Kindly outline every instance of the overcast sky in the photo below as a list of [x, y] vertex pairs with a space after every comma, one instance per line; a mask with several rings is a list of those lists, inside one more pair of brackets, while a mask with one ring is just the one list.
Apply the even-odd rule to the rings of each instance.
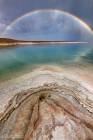
[[50, 8], [54, 9], [58, 9], [63, 10], [75, 15], [76, 16], [80, 17], [83, 20], [93, 28], [93, 0], [0, 0], [0, 33], [1, 35], [6, 26], [12, 22], [12, 21], [18, 17], [19, 17], [24, 14], [33, 10], [42, 9], [48, 9], [46, 8], [50, 9]]

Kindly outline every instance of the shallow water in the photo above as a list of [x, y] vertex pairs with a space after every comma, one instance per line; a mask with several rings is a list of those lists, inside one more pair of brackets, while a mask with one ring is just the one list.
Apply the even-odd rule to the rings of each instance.
[[36, 67], [43, 65], [61, 65], [59, 66], [66, 65], [71, 65], [76, 63], [80, 63], [81, 61], [90, 62], [92, 63], [93, 59], [93, 55], [91, 55], [91, 53], [92, 47], [88, 44], [66, 44], [62, 45], [45, 45], [39, 46], [41, 45], [19, 46], [14, 47], [0, 49], [0, 79], [2, 80], [9, 79], [18, 73], [20, 73], [26, 70], [29, 71], [30, 71]]

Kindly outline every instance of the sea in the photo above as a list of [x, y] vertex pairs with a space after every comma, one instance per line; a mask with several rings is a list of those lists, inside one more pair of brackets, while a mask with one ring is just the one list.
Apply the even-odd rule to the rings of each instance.
[[86, 43], [82, 44], [60, 44], [39, 45], [22, 45], [5, 47], [1, 47], [0, 50], [0, 81], [5, 81], [23, 74], [32, 71], [38, 67], [46, 65], [51, 65], [61, 66], [59, 67], [65, 66], [70, 67], [68, 66], [86, 63], [86, 65], [90, 64], [93, 65], [93, 45]]

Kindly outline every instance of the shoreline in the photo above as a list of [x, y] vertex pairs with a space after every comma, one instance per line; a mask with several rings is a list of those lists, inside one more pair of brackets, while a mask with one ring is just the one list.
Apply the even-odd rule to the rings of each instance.
[[[42, 67], [35, 69], [35, 70], [17, 78], [4, 82], [0, 84], [0, 111], [3, 112], [8, 104], [11, 99], [12, 98], [16, 95], [20, 93], [20, 92], [29, 91], [29, 89], [34, 88], [40, 87], [46, 84], [49, 84], [68, 85], [72, 87], [76, 85], [77, 86], [79, 86], [80, 90], [87, 90], [93, 93], [93, 79], [92, 81], [90, 81], [89, 76], [87, 76], [86, 72], [84, 77], [84, 74], [82, 77], [82, 72], [77, 69], [76, 71], [74, 71], [64, 68], [53, 66], [42, 66]], [[93, 94], [92, 95], [88, 95], [90, 99], [93, 99]], [[78, 71], [78, 73], [76, 72]], [[77, 76], [76, 74], [77, 73]]]
[[[85, 133], [84, 137], [92, 139], [93, 137], [93, 132], [92, 134], [93, 126], [93, 92], [90, 91], [88, 85], [85, 85], [84, 81], [83, 81], [78, 77], [73, 74], [73, 76], [70, 72], [68, 73], [65, 68], [61, 69], [60, 67], [50, 67], [46, 66], [48, 67], [42, 67], [37, 69], [33, 72], [27, 74], [22, 77], [19, 77], [15, 82], [11, 81], [10, 86], [9, 88], [9, 85], [6, 86], [7, 88], [3, 88], [2, 93], [1, 95], [0, 93], [0, 116], [1, 128], [0, 135], [2, 138], [6, 138], [6, 135], [9, 139], [14, 138], [24, 139], [25, 138], [24, 134], [24, 130], [27, 137], [27, 139], [32, 138], [32, 139], [40, 137], [41, 136], [44, 140], [47, 135], [48, 130], [50, 132], [50, 128], [52, 128], [53, 139], [55, 139], [55, 135], [58, 136], [58, 135], [62, 137], [63, 139], [64, 134], [67, 134], [67, 130], [70, 130], [67, 135], [69, 140], [70, 133], [72, 137], [74, 133], [75, 134], [76, 134], [75, 140], [78, 136], [78, 140], [80, 138], [79, 136], [81, 131]], [[28, 136], [28, 129], [31, 132], [31, 129], [34, 135], [30, 135], [32, 134], [30, 132]], [[38, 134], [42, 129], [42, 133], [40, 133], [40, 136]], [[77, 132], [77, 130], [80, 130], [80, 132]], [[71, 131], [74, 129], [76, 131]], [[82, 134], [81, 132], [81, 136], [82, 138]], [[87, 134], [86, 132], [87, 129]], [[91, 131], [91, 136], [90, 134]]]
[[51, 45], [58, 44], [60, 45], [63, 44], [84, 44], [89, 42], [83, 41], [70, 41], [56, 40], [20, 40], [9, 38], [0, 38], [0, 48], [5, 47], [11, 46], [15, 46], [19, 45], [17, 46], [24, 45], [49, 45], [47, 44]]

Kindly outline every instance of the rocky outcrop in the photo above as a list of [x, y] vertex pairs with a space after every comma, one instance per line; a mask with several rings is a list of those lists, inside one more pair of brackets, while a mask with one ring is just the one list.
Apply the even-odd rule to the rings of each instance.
[[61, 85], [60, 85], [56, 83], [45, 84], [41, 86], [33, 88], [15, 95], [10, 101], [6, 109], [0, 116], [0, 139], [3, 140], [56, 140], [92, 140], [93, 138], [93, 103], [91, 99], [86, 95], [91, 95], [90, 91], [89, 91], [79, 83], [71, 80], [69, 79], [64, 79], [65, 82]]

